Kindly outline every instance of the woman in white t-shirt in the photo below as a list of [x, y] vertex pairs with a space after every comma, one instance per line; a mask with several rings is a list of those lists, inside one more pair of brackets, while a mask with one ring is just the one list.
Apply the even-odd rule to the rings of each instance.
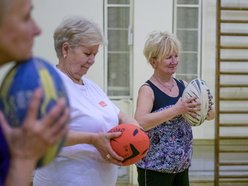
[[86, 78], [84, 76], [95, 61], [95, 57], [98, 52], [98, 48], [103, 42], [102, 33], [96, 24], [86, 19], [79, 17], [71, 17], [64, 20], [55, 30], [54, 37], [55, 48], [59, 61], [57, 68], [64, 82], [67, 89], [70, 103], [70, 107], [71, 120], [69, 125], [70, 129], [65, 144], [57, 158], [49, 166], [36, 170], [34, 178], [34, 186], [115, 186], [117, 178], [117, 166], [122, 164], [123, 158], [117, 155], [110, 146], [110, 139], [121, 135], [121, 132], [107, 133], [107, 131], [121, 123], [131, 123], [138, 125], [137, 121], [121, 112], [109, 99], [100, 87], [93, 82]]

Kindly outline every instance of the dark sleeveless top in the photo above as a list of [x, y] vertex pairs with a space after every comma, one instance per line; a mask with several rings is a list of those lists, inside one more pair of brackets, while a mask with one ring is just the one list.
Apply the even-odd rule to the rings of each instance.
[[[177, 116], [149, 130], [147, 133], [150, 139], [150, 147], [148, 152], [146, 156], [140, 161], [136, 165], [140, 168], [152, 170], [160, 172], [172, 173], [176, 173], [181, 172], [188, 168], [191, 164], [192, 152], [192, 142], [193, 138], [191, 126], [186, 122], [182, 116]], [[176, 97], [172, 97], [164, 93], [149, 80], [146, 83], [147, 86], [150, 86], [154, 93], [154, 100], [153, 107], [151, 112], [157, 112], [162, 110], [167, 109], [176, 104], [179, 99], [182, 95], [185, 86], [183, 82], [175, 79], [179, 90], [179, 95]]]
[[177, 97], [173, 97], [169, 96], [163, 92], [150, 81], [149, 80], [146, 82], [152, 89], [154, 93], [154, 100], [153, 107], [151, 112], [153, 112], [162, 108], [166, 106], [175, 105], [180, 97], [181, 97], [183, 92], [185, 88], [185, 87], [182, 81], [181, 82], [175, 79], [178, 87], [179, 89], [179, 95]]

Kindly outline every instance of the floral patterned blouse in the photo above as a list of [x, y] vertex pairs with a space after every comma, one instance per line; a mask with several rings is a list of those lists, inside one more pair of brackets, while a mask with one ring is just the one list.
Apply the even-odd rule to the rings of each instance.
[[[137, 167], [145, 169], [168, 173], [178, 173], [188, 169], [191, 163], [192, 153], [192, 142], [193, 138], [191, 126], [186, 122], [182, 116], [178, 116], [157, 126], [147, 131], [147, 133], [150, 139], [150, 147], [148, 152], [146, 156], [140, 161], [136, 165]], [[178, 100], [182, 95], [183, 91], [185, 87], [183, 82], [176, 79], [177, 84], [179, 91], [179, 95], [176, 97], [171, 97], [166, 94], [156, 87], [152, 82], [148, 80], [145, 85], [150, 86], [154, 93], [155, 98], [153, 108], [151, 112], [155, 112], [163, 110], [175, 105]]]

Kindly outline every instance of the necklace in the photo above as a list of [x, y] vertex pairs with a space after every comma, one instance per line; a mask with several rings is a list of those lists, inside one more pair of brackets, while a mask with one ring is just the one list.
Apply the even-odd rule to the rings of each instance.
[[174, 86], [174, 82], [172, 79], [172, 83], [171, 83], [168, 85], [166, 85], [162, 82], [155, 76], [153, 76], [156, 81], [164, 88], [170, 91], [171, 92], [173, 88], [175, 85]]

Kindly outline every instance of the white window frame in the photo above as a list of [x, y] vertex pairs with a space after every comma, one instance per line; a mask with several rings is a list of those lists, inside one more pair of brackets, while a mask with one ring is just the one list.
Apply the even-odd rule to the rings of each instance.
[[[197, 55], [197, 74], [179, 74], [181, 75], [185, 75], [185, 76], [189, 75], [190, 76], [192, 75], [201, 78], [202, 74], [202, 0], [198, 0], [198, 4], [177, 4], [177, 0], [175, 1], [174, 2], [174, 7], [173, 30], [174, 34], [177, 35], [177, 30], [182, 30], [180, 31], [187, 30], [195, 30], [197, 29], [198, 33], [198, 39], [197, 37], [198, 42]], [[197, 28], [187, 29], [189, 28], [182, 29], [178, 29], [177, 26], [177, 8], [180, 8], [178, 7], [189, 8], [198, 8], [198, 28]], [[180, 52], [183, 53], [181, 52], [188, 53], [181, 50]], [[193, 51], [189, 51], [193, 53], [195, 52]]]
[[[104, 36], [106, 40], [106, 41], [108, 44], [108, 24], [106, 20], [108, 20], [108, 8], [111, 7], [129, 7], [130, 9], [128, 33], [128, 41], [127, 41], [129, 48], [129, 58], [130, 62], [129, 69], [129, 76], [130, 74], [129, 81], [129, 95], [113, 96], [108, 96], [113, 100], [127, 99], [132, 100], [133, 98], [133, 12], [134, 0], [128, 0], [130, 1], [129, 5], [123, 4], [113, 4], [109, 5], [108, 2], [108, 0], [104, 0]], [[108, 92], [108, 74], [109, 76], [108, 69], [108, 48], [107, 44], [104, 47], [104, 65], [104, 88], [105, 92]], [[113, 90], [118, 89], [125, 89], [125, 87], [116, 87], [116, 86], [112, 88]], [[124, 78], [126, 77], [121, 77]]]

